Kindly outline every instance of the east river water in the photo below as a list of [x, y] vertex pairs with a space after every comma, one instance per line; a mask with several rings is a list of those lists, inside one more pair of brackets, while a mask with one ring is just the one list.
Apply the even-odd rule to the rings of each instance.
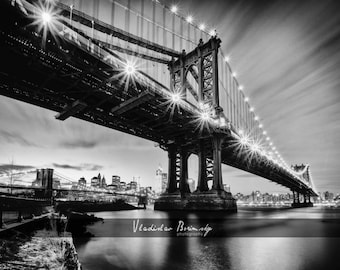
[[340, 209], [325, 209], [314, 207], [306, 208], [267, 211], [241, 210], [234, 214], [210, 213], [195, 213], [190, 214], [170, 213], [148, 210], [139, 210], [95, 213], [96, 216], [104, 218], [104, 222], [100, 222], [87, 226], [87, 230], [96, 236], [89, 238], [74, 238], [80, 261], [84, 269], [90, 270], [113, 269], [137, 269], [154, 270], [197, 269], [212, 270], [233, 269], [237, 270], [248, 269], [270, 270], [289, 269], [309, 270], [318, 269], [340, 269]]

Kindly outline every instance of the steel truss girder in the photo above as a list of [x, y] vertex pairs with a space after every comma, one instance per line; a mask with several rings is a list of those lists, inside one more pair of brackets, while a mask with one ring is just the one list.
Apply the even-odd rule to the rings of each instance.
[[[169, 64], [169, 68], [171, 76], [172, 88], [174, 92], [185, 92], [185, 88], [189, 90], [197, 101], [208, 104], [211, 109], [215, 109], [218, 108], [217, 113], [217, 117], [223, 110], [219, 107], [218, 72], [218, 64], [217, 56], [221, 40], [213, 36], [209, 41], [203, 44], [202, 39], [196, 49], [187, 54], [183, 52], [179, 59]], [[196, 95], [194, 90], [193, 92], [193, 87], [188, 84], [186, 77], [189, 72], [190, 72], [198, 84], [198, 92]], [[195, 71], [193, 67], [197, 67], [197, 72]]]

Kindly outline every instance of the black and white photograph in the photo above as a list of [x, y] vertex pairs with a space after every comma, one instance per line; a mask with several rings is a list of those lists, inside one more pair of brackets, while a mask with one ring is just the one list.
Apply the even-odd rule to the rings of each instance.
[[340, 269], [340, 15], [340, 2], [336, 0], [7, 0], [0, 0], [0, 270], [48, 269], [63, 270], [309, 270]]

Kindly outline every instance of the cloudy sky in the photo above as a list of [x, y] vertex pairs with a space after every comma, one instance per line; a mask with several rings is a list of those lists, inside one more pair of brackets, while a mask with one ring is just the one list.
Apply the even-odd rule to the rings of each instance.
[[[245, 87], [245, 91], [266, 129], [280, 152], [287, 162], [293, 164], [307, 163], [311, 165], [312, 177], [318, 191], [327, 191], [340, 192], [339, 167], [340, 146], [340, 5], [339, 1], [285, 1], [221, 0], [199, 1], [189, 0], [176, 2], [181, 12], [198, 18], [197, 23], [203, 22], [217, 29], [225, 54], [230, 56], [232, 69], [237, 72], [239, 82]], [[155, 186], [155, 171], [160, 164], [167, 171], [167, 153], [157, 148], [153, 143], [72, 118], [63, 122], [54, 120], [55, 113], [0, 96], [0, 174], [7, 170], [13, 160], [17, 170], [35, 170], [33, 168], [52, 167], [61, 174], [76, 180], [83, 176], [89, 179], [100, 171], [109, 180], [113, 174], [119, 175], [126, 181], [131, 181], [133, 177], [140, 177], [140, 184]], [[248, 193], [254, 190], [273, 192], [282, 192], [287, 190], [268, 181], [223, 165], [224, 182], [230, 184], [233, 193], [239, 192]], [[190, 160], [190, 177], [197, 179], [197, 158], [193, 156]], [[1, 177], [0, 181], [7, 182], [7, 177]], [[166, 1], [170, 7], [173, 1]]]

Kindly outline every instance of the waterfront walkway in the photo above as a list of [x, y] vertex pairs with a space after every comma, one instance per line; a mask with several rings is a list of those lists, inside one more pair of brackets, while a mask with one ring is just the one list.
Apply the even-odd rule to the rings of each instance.
[[44, 218], [50, 217], [51, 213], [46, 213], [29, 219], [23, 219], [22, 221], [7, 223], [9, 224], [4, 223], [2, 224], [2, 228], [0, 228], [0, 235], [12, 229], [17, 229], [17, 228], [25, 226], [31, 223], [37, 222], [38, 221]]

